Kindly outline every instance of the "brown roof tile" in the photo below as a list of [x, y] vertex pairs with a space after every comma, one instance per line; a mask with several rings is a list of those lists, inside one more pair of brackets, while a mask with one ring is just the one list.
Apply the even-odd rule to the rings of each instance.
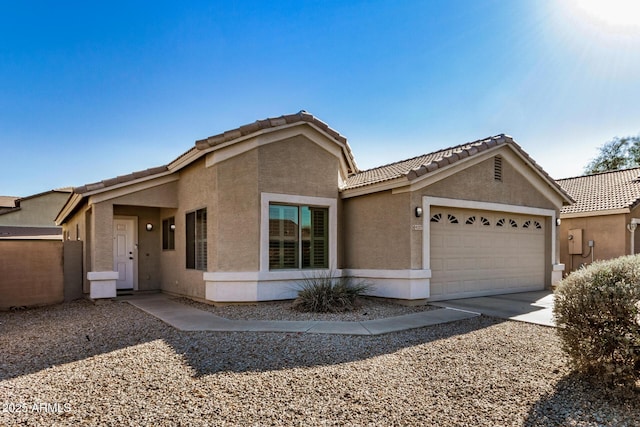
[[11, 208], [15, 207], [15, 200], [19, 199], [19, 197], [9, 196], [0, 196], [0, 208]]
[[355, 170], [350, 172], [357, 172], [357, 167], [350, 148], [345, 137], [341, 135], [326, 124], [309, 113], [303, 110], [295, 114], [291, 114], [273, 118], [269, 118], [244, 125], [204, 139], [196, 141], [195, 146], [179, 156], [169, 164], [140, 171], [73, 188], [73, 192], [81, 194], [92, 191], [100, 190], [123, 183], [146, 177], [163, 173], [169, 170], [169, 165], [176, 162], [196, 150], [203, 150], [265, 129], [269, 129], [297, 122], [305, 122], [312, 123], [317, 127], [321, 129], [337, 141], [345, 145], [346, 154], [351, 162]]
[[[510, 143], [516, 145], [520, 151], [522, 151], [512, 139], [511, 137], [502, 134], [499, 135], [445, 149], [397, 162], [360, 172], [347, 179], [346, 185], [346, 189], [351, 189], [370, 185], [403, 177], [412, 180], [460, 160], [474, 155], [478, 153], [501, 144]], [[528, 159], [535, 164], [531, 159], [527, 156]]]
[[571, 197], [507, 134], [498, 135], [448, 148], [434, 152], [360, 172], [348, 178], [344, 189], [353, 189], [405, 177], [409, 181], [466, 158], [473, 156], [486, 150], [501, 145], [508, 144], [515, 148], [547, 181], [550, 185], [554, 187], [570, 201]]
[[196, 148], [203, 150], [262, 130], [274, 128], [289, 124], [300, 122], [306, 122], [314, 125], [328, 134], [337, 141], [345, 145], [348, 154], [353, 162], [353, 155], [345, 137], [335, 130], [331, 128], [325, 123], [306, 111], [302, 110], [300, 112], [273, 118], [269, 118], [244, 125], [234, 129], [196, 141]]
[[562, 208], [561, 213], [565, 214], [593, 212], [618, 209], [633, 208], [640, 202], [640, 168], [634, 168], [619, 171], [615, 171], [558, 180], [558, 184], [575, 199], [576, 203]]
[[83, 185], [72, 190], [76, 193], [81, 194], [102, 189], [146, 177], [148, 177], [168, 171], [168, 166], [162, 166], [151, 168], [141, 171], [134, 172], [129, 174], [123, 175], [113, 178], [107, 179], [97, 182]]

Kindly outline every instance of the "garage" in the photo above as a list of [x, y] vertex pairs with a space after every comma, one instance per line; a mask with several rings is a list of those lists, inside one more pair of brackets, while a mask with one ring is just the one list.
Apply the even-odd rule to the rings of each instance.
[[541, 216], [497, 211], [490, 211], [431, 206], [429, 219], [431, 279], [430, 292], [430, 300], [442, 300], [505, 293], [520, 292], [545, 289], [545, 218]]

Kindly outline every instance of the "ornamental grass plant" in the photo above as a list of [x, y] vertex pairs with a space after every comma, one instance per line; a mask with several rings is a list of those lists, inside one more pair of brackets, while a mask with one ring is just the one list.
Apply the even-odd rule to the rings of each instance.
[[308, 312], [324, 313], [329, 312], [340, 312], [351, 311], [359, 307], [359, 298], [365, 295], [372, 289], [371, 285], [363, 281], [357, 281], [352, 277], [337, 276], [333, 270], [321, 271], [309, 277], [305, 277], [299, 285], [298, 295], [293, 303], [292, 308], [299, 311]]
[[574, 368], [578, 371], [613, 385], [622, 385], [637, 389], [640, 378], [640, 256], [634, 255], [606, 261], [596, 262], [572, 273], [560, 282], [555, 292], [555, 300], [554, 313], [563, 350], [568, 356]]

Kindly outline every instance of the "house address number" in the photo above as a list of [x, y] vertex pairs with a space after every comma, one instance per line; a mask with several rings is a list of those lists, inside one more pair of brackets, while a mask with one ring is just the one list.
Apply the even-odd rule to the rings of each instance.
[[414, 224], [413, 226], [412, 224], [412, 229], [416, 231], [422, 231], [423, 229], [423, 225], [421, 224]]

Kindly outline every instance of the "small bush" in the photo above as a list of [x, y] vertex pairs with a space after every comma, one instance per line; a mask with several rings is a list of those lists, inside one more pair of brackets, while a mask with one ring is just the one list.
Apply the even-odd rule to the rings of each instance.
[[587, 267], [574, 272], [560, 282], [556, 290], [554, 313], [564, 352], [569, 356], [574, 367], [580, 371], [612, 383], [634, 386], [640, 378], [640, 256], [626, 256], [612, 260], [593, 263]]
[[355, 282], [352, 277], [336, 277], [332, 271], [321, 272], [314, 276], [305, 278], [300, 284], [300, 288], [298, 292], [298, 296], [294, 301], [292, 307], [297, 310], [307, 312], [316, 312], [320, 313], [331, 312], [341, 312], [354, 310], [359, 306], [358, 298], [370, 291], [371, 286], [364, 282]]

